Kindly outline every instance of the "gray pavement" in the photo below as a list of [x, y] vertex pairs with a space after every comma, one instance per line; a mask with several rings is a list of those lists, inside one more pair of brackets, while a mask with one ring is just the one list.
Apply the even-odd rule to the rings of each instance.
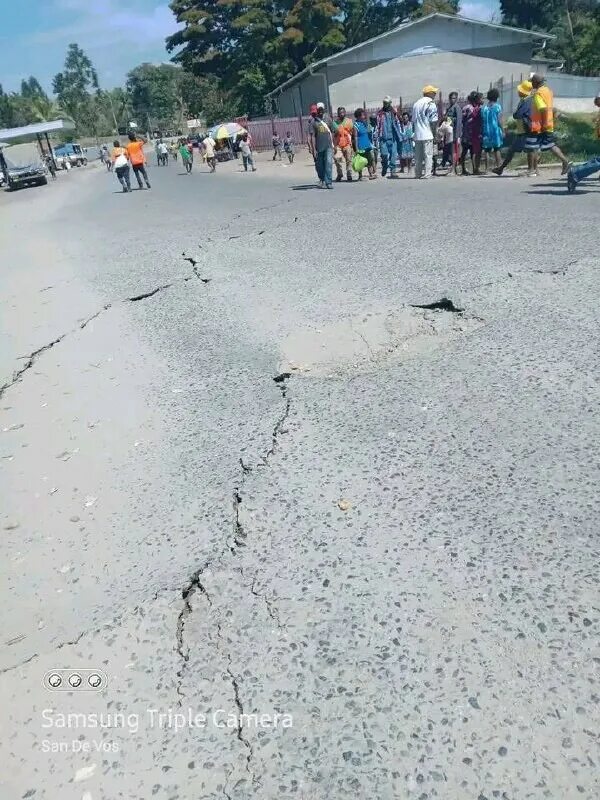
[[[597, 219], [600, 185], [591, 182], [572, 198], [557, 176], [362, 182], [319, 192], [311, 165], [302, 156], [292, 168], [259, 159], [259, 172], [243, 174], [236, 163], [186, 176], [178, 165], [151, 170], [152, 190], [121, 194], [115, 177], [96, 167], [62, 176], [55, 184], [0, 197], [2, 324], [0, 357], [2, 514], [2, 764], [0, 797], [54, 800], [342, 799], [539, 800], [599, 797], [598, 761], [598, 493], [599, 383]], [[104, 672], [108, 685], [102, 692], [50, 691], [43, 676], [60, 668]]]

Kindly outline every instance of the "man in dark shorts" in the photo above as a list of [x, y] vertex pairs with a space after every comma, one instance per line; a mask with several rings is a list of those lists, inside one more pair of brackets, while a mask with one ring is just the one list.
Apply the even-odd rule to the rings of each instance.
[[[535, 127], [539, 127], [540, 132], [537, 141], [537, 152], [544, 152], [551, 151], [562, 163], [562, 175], [566, 175], [571, 164], [556, 143], [556, 138], [554, 134], [554, 120], [553, 93], [546, 83], [544, 75], [534, 74], [531, 78], [533, 89], [533, 119]], [[537, 174], [537, 164], [538, 160], [536, 157], [535, 171]], [[529, 146], [534, 147], [532, 139]]]

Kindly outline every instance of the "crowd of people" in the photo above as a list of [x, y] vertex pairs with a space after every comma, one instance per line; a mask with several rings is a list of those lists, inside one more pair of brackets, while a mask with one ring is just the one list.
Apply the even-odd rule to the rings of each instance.
[[[445, 104], [435, 102], [440, 90], [432, 85], [424, 86], [421, 97], [409, 110], [394, 107], [389, 96], [385, 96], [381, 109], [370, 116], [363, 108], [357, 108], [350, 117], [343, 106], [338, 108], [335, 118], [328, 116], [323, 102], [314, 103], [310, 110], [308, 146], [314, 161], [320, 188], [332, 189], [334, 181], [362, 181], [365, 171], [369, 181], [378, 178], [378, 164], [382, 178], [398, 179], [400, 174], [413, 171], [416, 179], [427, 179], [437, 174], [480, 175], [484, 166], [500, 177], [518, 152], [526, 153], [528, 177], [538, 176], [540, 154], [549, 150], [560, 160], [570, 193], [575, 191], [578, 183], [600, 170], [600, 155], [574, 168], [557, 144], [554, 129], [554, 97], [543, 76], [535, 74], [517, 86], [519, 101], [513, 116], [518, 128], [502, 158], [506, 137], [503, 113], [497, 89], [489, 89], [485, 98], [481, 92], [472, 90], [463, 106], [459, 102], [458, 92], [451, 92]], [[117, 140], [109, 157], [107, 148], [101, 149], [101, 157], [116, 174], [124, 192], [131, 191], [130, 172], [132, 168], [139, 188], [150, 188], [144, 152], [145, 139], [131, 131], [126, 147]], [[168, 144], [161, 139], [155, 142], [157, 166], [167, 166], [170, 155], [176, 162], [179, 156], [187, 173], [193, 170], [194, 148], [190, 139], [182, 138]], [[243, 130], [229, 146], [236, 158], [241, 155], [244, 171], [256, 171], [251, 136]], [[272, 139], [273, 161], [282, 161], [284, 153], [291, 165], [295, 161], [296, 145], [289, 130], [283, 140], [275, 130]], [[198, 142], [200, 155], [212, 173], [216, 170], [218, 143], [208, 135]], [[600, 111], [596, 130], [600, 140]], [[593, 101], [600, 110], [600, 96]]]
[[329, 116], [322, 101], [310, 107], [309, 149], [313, 157], [320, 187], [333, 189], [333, 169], [335, 165], [336, 181], [353, 180], [355, 171], [360, 181], [366, 168], [370, 180], [377, 178], [376, 164], [381, 161], [381, 176], [396, 180], [400, 173], [414, 169], [414, 178], [427, 179], [444, 169], [446, 174], [481, 175], [483, 159], [496, 175], [501, 176], [517, 152], [526, 152], [529, 177], [538, 175], [540, 152], [551, 151], [562, 162], [562, 175], [567, 174], [572, 166], [557, 144], [554, 132], [553, 94], [542, 75], [534, 74], [529, 81], [524, 81], [518, 86], [519, 103], [514, 116], [519, 128], [504, 159], [501, 152], [505, 142], [505, 127], [498, 89], [491, 88], [485, 97], [480, 91], [471, 91], [464, 105], [460, 106], [457, 92], [451, 92], [445, 105], [436, 103], [439, 89], [429, 84], [423, 88], [422, 96], [409, 110], [393, 107], [391, 97], [386, 96], [378, 113], [368, 117], [363, 109], [357, 108], [352, 119], [343, 107], [338, 108], [334, 119]]

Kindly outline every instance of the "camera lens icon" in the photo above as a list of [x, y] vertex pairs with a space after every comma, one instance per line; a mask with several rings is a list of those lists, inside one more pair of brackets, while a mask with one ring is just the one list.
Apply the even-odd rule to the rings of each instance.
[[105, 673], [101, 670], [97, 669], [75, 668], [54, 668], [46, 673], [43, 681], [45, 688], [51, 691], [64, 691], [69, 692], [78, 691], [102, 691], [106, 689], [108, 684], [108, 679]]

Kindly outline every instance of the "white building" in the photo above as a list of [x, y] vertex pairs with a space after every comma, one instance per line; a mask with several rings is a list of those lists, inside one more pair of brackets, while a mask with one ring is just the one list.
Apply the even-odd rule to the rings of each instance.
[[306, 114], [311, 104], [321, 100], [334, 109], [341, 105], [350, 110], [365, 104], [367, 108], [378, 107], [385, 95], [391, 95], [394, 101], [412, 102], [419, 97], [424, 84], [435, 84], [446, 94], [454, 89], [464, 96], [474, 89], [484, 91], [501, 79], [508, 83], [529, 75], [532, 70], [545, 71], [533, 58], [533, 52], [543, 50], [550, 35], [456, 16], [437, 13], [402, 24], [385, 33], [314, 63], [267, 95], [274, 100], [282, 117]]

